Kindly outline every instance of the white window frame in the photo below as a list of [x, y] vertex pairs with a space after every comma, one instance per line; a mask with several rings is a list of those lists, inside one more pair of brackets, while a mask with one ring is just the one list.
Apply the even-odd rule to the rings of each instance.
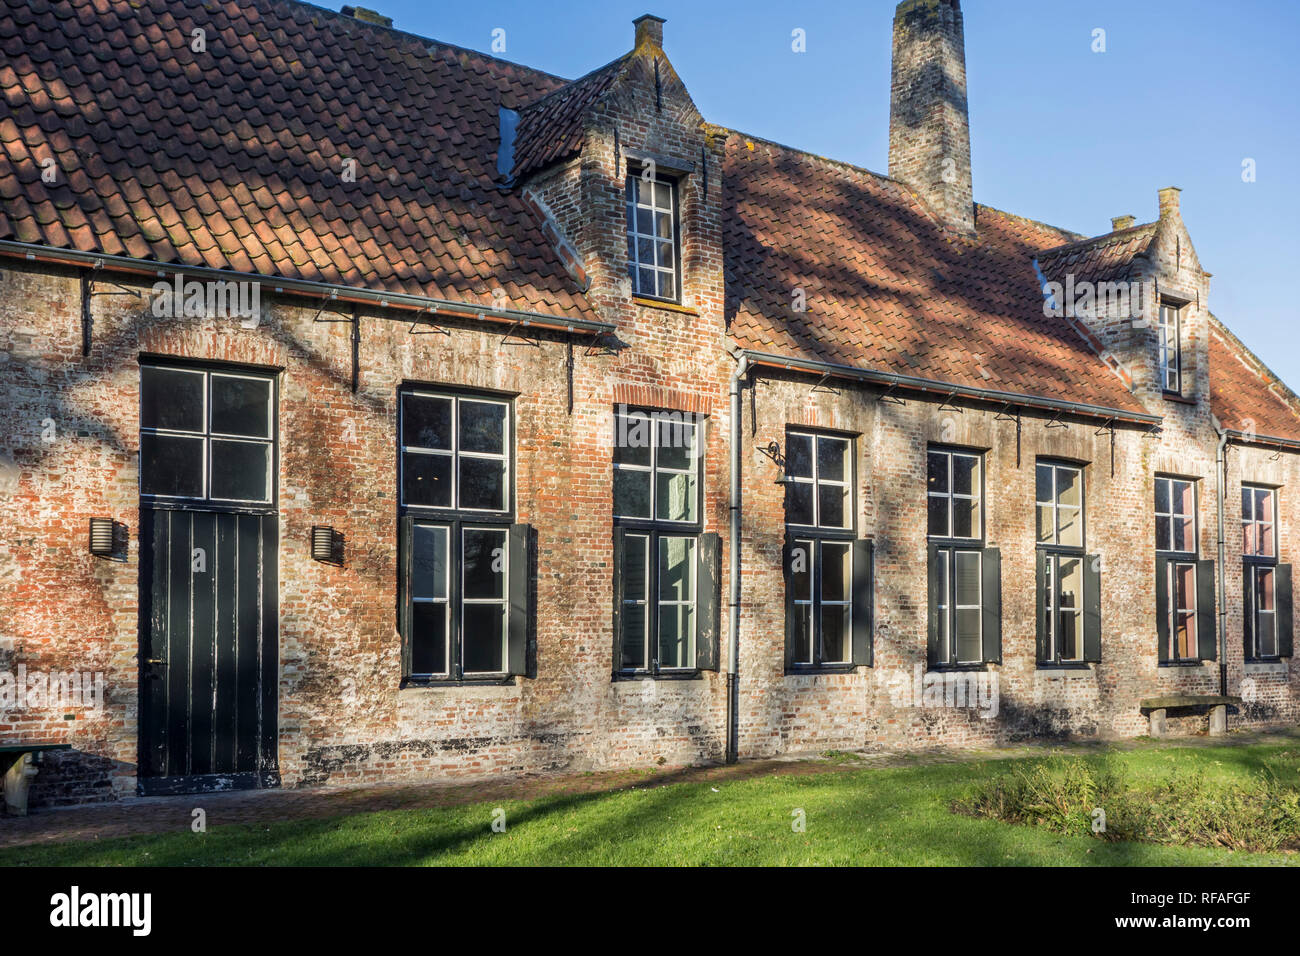
[[[655, 642], [654, 655], [646, 659], [658, 661], [658, 672], [683, 673], [697, 670], [696, 660], [697, 656], [696, 637], [698, 606], [696, 601], [698, 589], [698, 555], [699, 535], [665, 532], [654, 536], [659, 549], [654, 557], [656, 562], [654, 575], [656, 612], [653, 638]], [[664, 600], [661, 596], [660, 577], [662, 573], [662, 563], [665, 545], [669, 541], [683, 541], [688, 545], [688, 556], [686, 565], [689, 570], [690, 594], [685, 598]], [[665, 666], [660, 658], [659, 633], [665, 607], [675, 609], [679, 621], [681, 613], [679, 609], [685, 607], [691, 608], [690, 624], [686, 634], [686, 664]]]
[[[1199, 593], [1199, 568], [1197, 559], [1169, 557], [1166, 572], [1167, 601], [1169, 618], [1167, 623], [1169, 647], [1168, 661], [1178, 663], [1200, 660], [1199, 639], [1199, 609], [1197, 605]], [[1178, 573], [1178, 568], [1190, 567], [1192, 572], [1192, 582], [1189, 591], [1190, 607], [1179, 607], [1176, 602], [1176, 592], [1175, 583]], [[1177, 622], [1184, 613], [1190, 617], [1190, 654], [1186, 657], [1177, 651]]]
[[[633, 191], [632, 197], [624, 196], [627, 212], [627, 235], [629, 242], [629, 270], [634, 296], [670, 302], [680, 302], [682, 297], [679, 241], [680, 233], [678, 217], [678, 183], [675, 179], [641, 173], [629, 173], [627, 187]], [[652, 231], [658, 215], [668, 215], [672, 236], [666, 239], [654, 233], [641, 233], [637, 227], [637, 210], [646, 210], [650, 213]], [[640, 262], [640, 241], [650, 241], [655, 261], [648, 263]], [[643, 269], [652, 271], [655, 277], [655, 289], [642, 290], [640, 273]], [[671, 265], [666, 267], [657, 263], [661, 244], [671, 248]], [[655, 196], [655, 184], [664, 186], [668, 194], [667, 207], [659, 205]], [[671, 276], [674, 286], [674, 295], [662, 295], [662, 277], [665, 273]], [[644, 200], [645, 185], [651, 185], [649, 203]]]
[[[452, 623], [453, 616], [452, 611], [451, 565], [454, 552], [451, 542], [451, 526], [445, 523], [413, 521], [411, 535], [417, 535], [417, 529], [429, 529], [442, 533], [447, 560], [444, 563], [442, 588], [445, 595], [444, 599], [416, 597], [412, 594], [409, 598], [412, 605], [425, 603], [432, 604], [441, 604], [445, 607], [443, 634], [444, 660], [447, 666], [441, 672], [413, 672], [410, 677], [436, 677], [445, 678], [450, 676]], [[411, 554], [415, 553], [416, 542], [412, 540], [411, 545]]]
[[[273, 375], [261, 375], [231, 370], [168, 364], [164, 362], [146, 362], [141, 364], [141, 389], [146, 368], [198, 376], [201, 381], [202, 402], [201, 425], [200, 430], [191, 430], [146, 426], [143, 421], [143, 404], [141, 400], [138, 416], [139, 423], [140, 447], [137, 458], [137, 472], [141, 498], [148, 501], [211, 502], [224, 505], [263, 507], [273, 505], [275, 498], [274, 480], [277, 456], [275, 431], [277, 426], [275, 408], [277, 383]], [[145, 469], [143, 443], [146, 435], [168, 438], [179, 438], [198, 442], [201, 471], [200, 495], [172, 495], [143, 491], [143, 480]], [[251, 380], [267, 385], [267, 403], [266, 412], [267, 432], [266, 436], [250, 436], [214, 431], [212, 427], [212, 396], [213, 382], [215, 378]], [[264, 476], [265, 498], [227, 498], [214, 495], [212, 473], [214, 458], [212, 445], [213, 441], [257, 445], [266, 449], [266, 470]]]
[[[1167, 497], [1169, 510], [1165, 512], [1158, 509], [1158, 490], [1152, 503], [1158, 532], [1158, 518], [1165, 517], [1169, 519], [1169, 539], [1164, 542], [1157, 540], [1157, 551], [1170, 555], [1197, 555], [1199, 551], [1199, 491], [1198, 484], [1195, 480], [1173, 476], [1158, 476], [1154, 478], [1157, 486], [1162, 482], [1168, 485]], [[1192, 512], [1190, 516], [1177, 514], [1174, 510], [1174, 491], [1176, 485], [1188, 485], [1192, 491]], [[1173, 546], [1176, 539], [1175, 521], [1190, 518], [1192, 525], [1192, 550], [1175, 549]]]
[[640, 598], [627, 599], [625, 568], [616, 569], [623, 578], [623, 606], [643, 607], [642, 624], [642, 642], [643, 660], [641, 665], [636, 667], [626, 667], [622, 659], [623, 646], [627, 643], [626, 616], [623, 617], [623, 632], [620, 636], [619, 645], [620, 658], [615, 669], [638, 672], [649, 671], [655, 658], [649, 643], [651, 624], [655, 619], [650, 606], [650, 588], [656, 577], [655, 570], [650, 567], [651, 560], [650, 547], [653, 536], [650, 531], [628, 531], [623, 536], [625, 557], [628, 543], [638, 538], [643, 560], [643, 590]]
[[[1278, 557], [1277, 523], [1278, 505], [1277, 489], [1270, 486], [1242, 483], [1242, 492], [1250, 492], [1251, 517], [1242, 516], [1243, 546], [1243, 555], [1250, 558], [1274, 559]], [[1259, 551], [1248, 552], [1245, 547], [1247, 526], [1253, 526], [1255, 531], [1255, 539], [1257, 543], [1261, 540], [1261, 531], [1267, 528], [1271, 533], [1271, 551], [1267, 553]], [[1265, 521], [1254, 518], [1256, 495], [1260, 492], [1265, 492], [1269, 499], [1269, 515]]]
[[[514, 484], [512, 418], [512, 403], [508, 400], [476, 395], [415, 388], [406, 388], [399, 391], [398, 428], [399, 449], [398, 486], [399, 503], [401, 507], [422, 510], [457, 511], [465, 513], [489, 515], [503, 515], [513, 513]], [[402, 442], [405, 411], [405, 401], [407, 397], [448, 400], [451, 404], [451, 449], [437, 449], [408, 445]], [[404, 498], [404, 472], [407, 453], [447, 457], [451, 459], [451, 497], [449, 505], [436, 505], [409, 503]], [[459, 463], [461, 458], [472, 458], [497, 461], [503, 465], [503, 507], [499, 509], [472, 508], [460, 506], [460, 472]], [[462, 400], [474, 404], [498, 405], [504, 409], [501, 454], [460, 450], [460, 405]]]
[[[1270, 563], [1252, 563], [1246, 565], [1250, 570], [1251, 587], [1247, 600], [1248, 613], [1252, 614], [1252, 639], [1255, 658], [1261, 660], [1271, 660], [1279, 658], [1281, 649], [1277, 625], [1277, 565]], [[1264, 653], [1261, 643], [1260, 619], [1264, 614], [1272, 618], [1272, 637], [1273, 647], [1271, 653]], [[1271, 595], [1271, 610], [1262, 610], [1259, 603], [1260, 587], [1260, 578], [1263, 571], [1269, 574], [1269, 588]]]
[[[789, 523], [796, 528], [808, 527], [850, 532], [855, 526], [855, 504], [850, 493], [855, 472], [854, 445], [851, 437], [792, 429], [787, 432], [787, 458], [790, 437], [808, 438], [812, 443], [811, 454], [812, 476], [796, 476], [786, 473], [785, 480], [792, 484], [810, 484], [812, 488], [813, 520], [811, 524]], [[818, 447], [821, 440], [844, 445], [845, 478], [840, 480], [821, 477]], [[820, 489], [823, 485], [840, 488], [843, 501], [844, 524], [839, 525], [823, 524], [820, 507]]]
[[[944, 545], [938, 549], [943, 558], [945, 570], [945, 588], [941, 589], [936, 609], [939, 615], [941, 629], [940, 638], [940, 659], [936, 663], [940, 666], [963, 666], [984, 664], [983, 611], [983, 548]], [[957, 604], [956, 599], [956, 564], [958, 554], [970, 554], [977, 558], [978, 604]], [[978, 655], [975, 659], [965, 660], [958, 657], [955, 629], [959, 610], [973, 610], [977, 612], [978, 630]]]
[[[1045, 583], [1047, 656], [1045, 663], [1079, 663], [1085, 660], [1084, 635], [1084, 609], [1086, 605], [1087, 579], [1083, 566], [1086, 557], [1083, 553], [1049, 552], [1044, 555], [1047, 579]], [[1062, 560], [1080, 562], [1079, 605], [1073, 608], [1063, 608], [1059, 606], [1060, 564]], [[1078, 637], [1077, 656], [1067, 657], [1062, 654], [1059, 647], [1061, 616], [1067, 613], [1075, 618]]]
[[[500, 676], [507, 671], [509, 659], [509, 608], [511, 563], [509, 559], [510, 538], [508, 525], [462, 524], [459, 557], [459, 572], [460, 632], [458, 636], [460, 641], [461, 676], [466, 679]], [[501, 536], [502, 562], [502, 598], [466, 598], [465, 534], [475, 531], [485, 531]], [[470, 605], [494, 605], [502, 607], [500, 658], [503, 666], [498, 670], [488, 671], [470, 671], [465, 666], [465, 608]]]
[[[1182, 306], [1163, 300], [1159, 306], [1158, 326], [1159, 332], [1159, 357], [1158, 361], [1162, 391], [1171, 394], [1182, 394], [1182, 378], [1183, 372], [1181, 330]], [[1172, 332], [1173, 344], [1169, 345]], [[1173, 378], [1172, 388], [1170, 382], [1171, 374]]]
[[[701, 420], [686, 413], [662, 413], [630, 408], [619, 412], [616, 408], [614, 422], [616, 442], [619, 416], [629, 419], [638, 418], [647, 420], [650, 437], [650, 465], [641, 465], [613, 462], [614, 471], [649, 473], [649, 516], [643, 516], [619, 513], [616, 494], [612, 503], [614, 517], [628, 521], [652, 522], [684, 526], [701, 524], [700, 512], [703, 478], [701, 464], [702, 459], [701, 440]], [[683, 475], [694, 478], [695, 486], [691, 501], [691, 517], [679, 519], [663, 517], [658, 515], [658, 479], [660, 474]], [[665, 423], [672, 427], [690, 428], [691, 432], [690, 465], [686, 468], [675, 468], [659, 464], [660, 439], [659, 428]]]
[[[947, 491], [938, 492], [930, 491], [927, 484], [927, 502], [933, 498], [946, 499], [948, 535], [928, 533], [929, 509], [926, 508], [927, 536], [935, 540], [978, 541], [983, 539], [983, 454], [954, 450], [929, 448], [927, 452], [927, 475], [929, 456], [945, 456], [947, 472]], [[959, 494], [954, 491], [953, 474], [953, 458], [964, 458], [974, 460], [976, 467], [973, 475], [971, 495]], [[973, 508], [972, 535], [958, 537], [954, 535], [954, 504], [956, 500], [972, 502]]]
[[[1041, 461], [1036, 464], [1035, 481], [1036, 508], [1049, 508], [1052, 516], [1052, 538], [1048, 540], [1039, 539], [1036, 544], [1083, 550], [1086, 531], [1085, 515], [1086, 499], [1086, 489], [1084, 479], [1084, 472], [1081, 466], [1049, 461]], [[1058, 498], [1058, 472], [1072, 472], [1078, 476], [1080, 502], [1078, 506], [1060, 504]], [[1061, 539], [1061, 511], [1074, 510], [1079, 524], [1079, 544], [1066, 544]], [[1051, 500], [1045, 501], [1037, 498], [1037, 473], [1038, 469], [1049, 469], [1051, 473], [1052, 496]], [[1038, 514], [1036, 509], [1035, 518], [1036, 523]]]

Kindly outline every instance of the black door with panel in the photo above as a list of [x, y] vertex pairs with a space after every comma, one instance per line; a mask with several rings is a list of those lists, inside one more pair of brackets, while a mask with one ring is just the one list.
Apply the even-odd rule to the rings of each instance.
[[141, 363], [141, 626], [140, 789], [147, 794], [277, 786], [278, 582], [278, 517], [275, 506], [276, 441], [276, 382], [271, 374], [234, 368]]

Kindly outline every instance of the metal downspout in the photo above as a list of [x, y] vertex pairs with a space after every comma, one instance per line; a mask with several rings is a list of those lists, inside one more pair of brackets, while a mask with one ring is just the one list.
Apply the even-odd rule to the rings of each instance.
[[748, 357], [742, 355], [731, 378], [730, 387], [730, 412], [731, 432], [729, 445], [730, 459], [729, 522], [729, 576], [731, 593], [729, 607], [729, 650], [727, 680], [727, 719], [726, 762], [731, 763], [738, 761], [738, 712], [739, 620], [741, 600], [741, 413], [740, 382], [747, 373], [749, 365]]
[[1220, 661], [1220, 694], [1224, 696], [1228, 695], [1226, 625], [1227, 603], [1225, 565], [1225, 498], [1227, 487], [1226, 460], [1227, 431], [1223, 429], [1215, 421], [1214, 426], [1219, 438], [1216, 452], [1217, 540], [1217, 581], [1219, 655]]

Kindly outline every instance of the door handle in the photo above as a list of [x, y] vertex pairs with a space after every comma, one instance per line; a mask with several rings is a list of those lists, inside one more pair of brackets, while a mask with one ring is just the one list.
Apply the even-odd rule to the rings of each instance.
[[145, 661], [146, 664], [151, 665], [166, 666], [167, 662], [165, 659], [152, 658]]

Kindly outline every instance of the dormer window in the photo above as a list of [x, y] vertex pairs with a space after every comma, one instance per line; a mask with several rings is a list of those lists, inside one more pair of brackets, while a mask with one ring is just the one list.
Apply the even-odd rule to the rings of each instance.
[[1161, 388], [1166, 394], [1182, 394], [1182, 377], [1181, 306], [1164, 300], [1160, 305], [1159, 314], [1159, 372]]
[[679, 302], [681, 293], [677, 201], [677, 184], [675, 180], [651, 174], [646, 170], [628, 175], [626, 197], [628, 240], [628, 269], [634, 296]]

